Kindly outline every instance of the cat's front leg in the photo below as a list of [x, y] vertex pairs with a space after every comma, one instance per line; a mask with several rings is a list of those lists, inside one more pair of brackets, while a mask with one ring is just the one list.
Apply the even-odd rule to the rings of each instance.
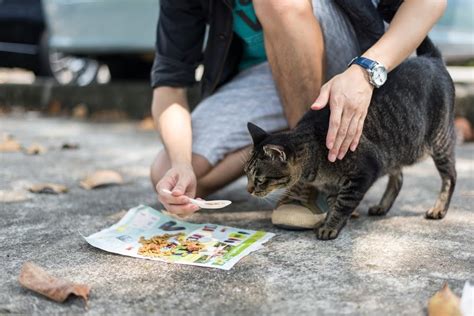
[[352, 213], [359, 204], [367, 191], [373, 183], [372, 177], [359, 177], [345, 180], [341, 188], [337, 194], [329, 197], [328, 200], [330, 208], [325, 220], [322, 224], [315, 228], [315, 232], [318, 239], [323, 240], [329, 240], [337, 238], [337, 237]]

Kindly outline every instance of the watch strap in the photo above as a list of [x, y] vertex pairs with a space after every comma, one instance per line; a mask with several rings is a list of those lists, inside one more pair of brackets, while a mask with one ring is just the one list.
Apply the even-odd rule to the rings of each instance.
[[356, 64], [364, 68], [365, 69], [370, 70], [374, 67], [376, 66], [377, 62], [370, 59], [363, 57], [359, 56], [352, 59], [348, 66], [351, 66], [352, 64]]

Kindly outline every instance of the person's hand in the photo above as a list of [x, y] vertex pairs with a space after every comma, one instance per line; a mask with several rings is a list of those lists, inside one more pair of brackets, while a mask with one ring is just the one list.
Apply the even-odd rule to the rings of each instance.
[[[158, 194], [158, 198], [168, 212], [181, 217], [186, 217], [199, 210], [199, 207], [190, 203], [189, 198], [194, 198], [196, 193], [196, 185], [197, 183], [195, 175], [191, 166], [187, 165], [178, 165], [170, 169], [156, 185], [156, 190]], [[164, 189], [171, 191], [171, 194], [163, 192]]]
[[355, 151], [359, 143], [373, 90], [373, 86], [369, 83], [366, 71], [357, 65], [353, 65], [344, 72], [336, 76], [322, 86], [319, 96], [311, 107], [314, 110], [319, 110], [325, 107], [329, 103], [331, 112], [330, 117], [329, 128], [326, 140], [326, 145], [329, 150], [328, 159], [333, 163], [336, 159], [343, 159], [349, 149]]

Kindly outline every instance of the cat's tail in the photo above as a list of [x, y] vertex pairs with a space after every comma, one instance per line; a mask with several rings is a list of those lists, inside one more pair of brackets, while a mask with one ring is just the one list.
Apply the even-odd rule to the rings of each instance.
[[416, 50], [417, 56], [423, 56], [437, 58], [441, 59], [442, 57], [441, 53], [428, 36], [425, 37], [425, 38]]

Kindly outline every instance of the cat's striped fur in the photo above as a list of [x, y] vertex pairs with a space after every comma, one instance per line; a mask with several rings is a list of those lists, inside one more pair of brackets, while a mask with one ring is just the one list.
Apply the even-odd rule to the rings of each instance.
[[352, 212], [358, 205], [368, 190], [378, 178], [385, 175], [389, 176], [387, 188], [379, 204], [369, 208], [369, 215], [385, 215], [390, 209], [402, 186], [402, 167], [413, 164], [429, 155], [433, 158], [442, 180], [441, 190], [435, 205], [425, 213], [428, 219], [442, 219], [447, 212], [456, 181], [454, 149], [455, 144], [454, 115], [454, 86], [438, 51], [427, 37], [417, 50], [418, 56], [407, 60], [390, 73], [385, 85], [374, 91], [358, 149], [354, 152], [349, 152], [343, 160], [332, 163], [327, 160], [328, 150], [325, 145], [329, 116], [329, 106], [320, 111], [308, 111], [293, 130], [270, 135], [249, 122], [249, 129], [254, 141], [253, 151], [245, 169], [248, 179], [248, 189], [253, 195], [264, 196], [277, 188], [288, 188], [293, 195], [299, 194], [290, 190], [297, 183], [306, 185], [310, 184], [327, 193], [330, 209], [324, 223], [315, 229], [318, 239], [332, 239], [336, 238]]

